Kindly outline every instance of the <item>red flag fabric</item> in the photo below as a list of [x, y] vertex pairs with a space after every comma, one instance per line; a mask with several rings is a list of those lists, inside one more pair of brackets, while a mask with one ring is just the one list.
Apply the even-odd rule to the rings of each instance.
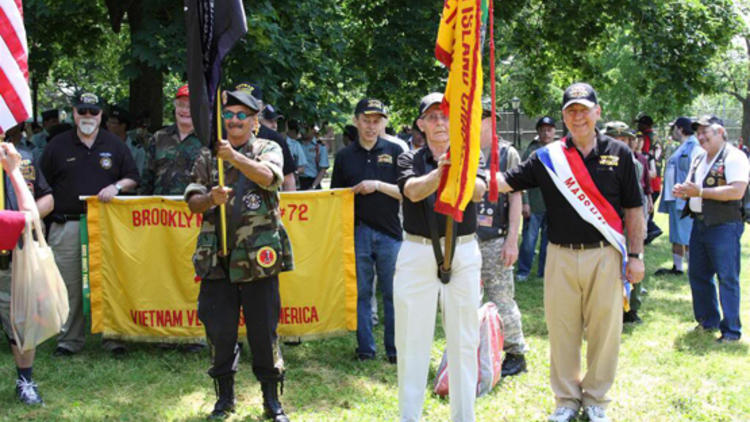
[[0, 0], [0, 134], [29, 118], [32, 113], [31, 97], [28, 82], [28, 48], [26, 38], [26, 33], [23, 21], [23, 8], [21, 0]]

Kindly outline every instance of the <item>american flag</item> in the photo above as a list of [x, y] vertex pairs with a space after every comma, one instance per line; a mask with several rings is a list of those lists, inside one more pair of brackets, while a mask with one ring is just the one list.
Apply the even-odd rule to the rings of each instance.
[[22, 0], [0, 0], [0, 134], [24, 121], [32, 114], [32, 109], [28, 78], [28, 49], [23, 19], [23, 11]]

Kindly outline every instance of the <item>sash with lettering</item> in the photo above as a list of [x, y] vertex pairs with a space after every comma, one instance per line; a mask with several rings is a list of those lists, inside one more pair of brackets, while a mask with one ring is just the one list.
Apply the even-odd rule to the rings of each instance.
[[536, 151], [537, 155], [547, 171], [553, 183], [582, 219], [594, 227], [603, 235], [605, 239], [621, 253], [622, 259], [622, 272], [624, 284], [624, 299], [625, 311], [629, 310], [629, 300], [631, 284], [624, 278], [627, 252], [622, 220], [610, 203], [606, 200], [596, 186], [575, 147], [566, 147], [566, 137], [560, 141], [554, 142]]

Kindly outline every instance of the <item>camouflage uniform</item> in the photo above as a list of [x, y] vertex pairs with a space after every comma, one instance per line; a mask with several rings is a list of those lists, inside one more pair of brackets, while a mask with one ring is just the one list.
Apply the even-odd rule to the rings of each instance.
[[[506, 229], [500, 234], [496, 232], [492, 239], [482, 235], [487, 226], [493, 226], [494, 219], [502, 218], [506, 220], [505, 225], [507, 229], [507, 213], [500, 213], [496, 210], [483, 211], [490, 206], [487, 200], [489, 193], [485, 193], [485, 198], [478, 208], [478, 232], [480, 239], [479, 245], [482, 255], [482, 262], [481, 275], [486, 297], [496, 305], [504, 326], [504, 349], [508, 354], [521, 355], [529, 351], [523, 336], [520, 311], [514, 299], [513, 266], [505, 268], [502, 262], [501, 251], [505, 241]], [[510, 144], [501, 140], [501, 149], [507, 148], [506, 158], [501, 158], [500, 171], [511, 168], [519, 164], [520, 160], [518, 153]], [[488, 159], [484, 166], [488, 170], [490, 163]], [[489, 222], [484, 221], [489, 218]]]
[[180, 195], [184, 193], [185, 189], [191, 181], [191, 171], [195, 160], [203, 146], [200, 140], [192, 133], [180, 142], [178, 130], [176, 125], [172, 125], [156, 132], [146, 146], [146, 164], [142, 174], [139, 192], [146, 195]]
[[[290, 245], [280, 218], [278, 190], [283, 181], [283, 159], [281, 147], [272, 141], [253, 137], [237, 151], [269, 167], [274, 176], [270, 186], [261, 186], [249, 180], [236, 168], [225, 161], [225, 185], [232, 188], [234, 193], [226, 204], [229, 259], [219, 257], [220, 237], [217, 232], [219, 221], [218, 207], [211, 207], [205, 212], [193, 259], [196, 274], [202, 279], [198, 302], [198, 316], [206, 328], [207, 336], [212, 347], [212, 367], [208, 372], [212, 377], [219, 378], [236, 372], [239, 350], [236, 346], [239, 309], [243, 310], [252, 357], [254, 374], [262, 382], [278, 382], [283, 376], [283, 362], [278, 345], [276, 330], [280, 308], [280, 299], [278, 289], [278, 272], [292, 270], [293, 264]], [[192, 170], [192, 181], [185, 191], [186, 201], [193, 194], [207, 194], [211, 187], [218, 185], [217, 159], [204, 147], [200, 152]]]

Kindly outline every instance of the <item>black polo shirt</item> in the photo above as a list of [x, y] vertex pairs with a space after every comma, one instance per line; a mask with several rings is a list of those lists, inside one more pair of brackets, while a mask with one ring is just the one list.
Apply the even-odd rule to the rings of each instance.
[[[516, 191], [539, 187], [546, 205], [548, 222], [548, 240], [556, 244], [575, 243], [591, 243], [605, 240], [601, 233], [590, 224], [584, 221], [555, 186], [535, 150], [521, 165], [504, 173], [507, 183]], [[631, 151], [624, 143], [597, 132], [597, 144], [585, 159], [578, 150], [590, 175], [596, 186], [605, 198], [614, 208], [621, 218], [624, 214], [624, 208], [635, 208], [643, 205]], [[573, 146], [572, 140], [568, 138], [564, 139], [568, 147]]]
[[296, 161], [293, 157], [286, 141], [286, 137], [275, 131], [261, 124], [259, 130], [256, 136], [260, 138], [272, 140], [280, 145], [282, 149], [284, 161], [282, 171], [285, 176], [288, 174], [293, 173], [297, 170], [297, 166]]
[[[396, 144], [379, 137], [373, 147], [369, 151], [362, 147], [359, 142], [351, 143], [336, 154], [334, 164], [331, 182], [331, 188], [353, 187], [364, 180], [377, 180], [391, 184], [397, 184], [399, 173], [397, 163], [399, 155], [403, 152], [403, 148]], [[367, 195], [355, 194], [355, 219], [357, 223], [364, 223], [376, 230], [401, 240], [402, 232], [398, 214], [399, 201], [381, 192], [377, 191]]]
[[122, 179], [127, 178], [138, 181], [138, 171], [127, 145], [119, 138], [104, 129], [100, 129], [90, 149], [78, 139], [76, 129], [71, 129], [52, 138], [40, 158], [40, 167], [53, 191], [55, 215], [77, 215], [85, 212], [84, 203], [78, 199], [78, 195], [97, 195], [101, 189]]
[[[438, 230], [440, 238], [445, 235], [445, 226], [446, 216], [435, 212], [434, 208], [437, 192], [420, 201], [415, 203], [404, 195], [404, 187], [409, 178], [423, 176], [438, 167], [429, 147], [425, 146], [419, 149], [406, 152], [400, 155], [398, 160], [399, 174], [398, 185], [403, 197], [402, 205], [403, 209], [403, 227], [405, 232], [430, 239], [431, 235], [424, 208], [428, 214], [437, 214]], [[461, 236], [476, 233], [477, 219], [476, 204], [472, 201], [467, 206], [463, 214], [463, 221], [457, 224], [457, 235]], [[484, 171], [479, 168], [477, 176], [485, 181]]]

